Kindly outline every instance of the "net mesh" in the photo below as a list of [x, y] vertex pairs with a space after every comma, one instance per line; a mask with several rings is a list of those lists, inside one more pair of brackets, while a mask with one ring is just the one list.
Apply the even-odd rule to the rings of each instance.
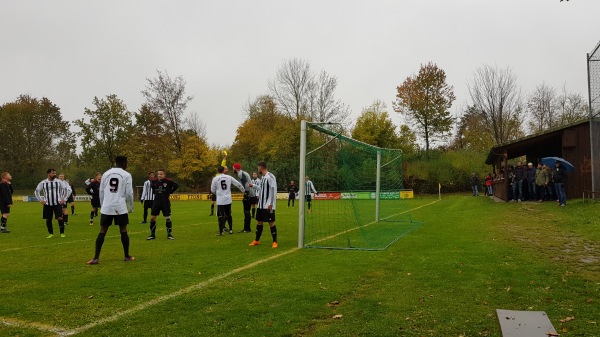
[[[407, 211], [406, 199], [400, 197], [407, 193], [402, 188], [402, 154], [400, 150], [378, 148], [344, 136], [339, 125], [329, 124], [325, 126], [308, 124], [307, 136], [306, 174], [319, 194], [310, 194], [310, 213], [307, 201], [305, 205], [304, 230], [304, 242], [306, 247], [344, 249], [383, 250], [401, 237], [418, 227], [420, 223], [412, 220]], [[380, 165], [380, 197], [378, 211], [376, 200], [378, 153]]]
[[591, 111], [590, 128], [590, 141], [592, 149], [591, 153], [592, 161], [592, 179], [593, 183], [591, 187], [594, 192], [595, 190], [595, 198], [600, 198], [600, 115], [600, 41], [588, 56], [589, 82], [590, 107]]

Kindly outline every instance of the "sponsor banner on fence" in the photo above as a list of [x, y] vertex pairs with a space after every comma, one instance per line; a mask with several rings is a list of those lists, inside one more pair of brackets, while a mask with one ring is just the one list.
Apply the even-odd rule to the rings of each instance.
[[313, 195], [313, 199], [316, 200], [337, 200], [342, 199], [342, 194], [338, 192], [321, 192], [317, 195]]

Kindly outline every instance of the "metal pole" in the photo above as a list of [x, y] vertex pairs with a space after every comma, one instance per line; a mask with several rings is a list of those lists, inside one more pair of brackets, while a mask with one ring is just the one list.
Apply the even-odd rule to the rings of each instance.
[[380, 203], [381, 181], [381, 150], [377, 149], [377, 162], [376, 183], [376, 204], [375, 221], [378, 222], [380, 218]]
[[305, 120], [301, 120], [301, 124], [300, 147], [300, 156], [299, 161], [300, 165], [299, 170], [299, 188], [298, 231], [298, 248], [304, 248], [304, 235], [305, 231], [304, 224], [304, 210], [306, 182], [305, 180], [306, 170], [306, 137], [307, 125]]
[[[587, 69], [588, 85], [588, 90], [589, 112], [589, 120], [590, 142], [590, 153], [591, 175], [591, 187], [592, 191], [596, 191], [595, 184], [595, 165], [594, 154], [595, 156], [594, 150], [593, 127], [593, 119], [592, 100], [591, 87], [590, 64], [590, 56], [589, 52], [586, 56]], [[592, 193], [592, 198], [594, 198], [596, 194]]]

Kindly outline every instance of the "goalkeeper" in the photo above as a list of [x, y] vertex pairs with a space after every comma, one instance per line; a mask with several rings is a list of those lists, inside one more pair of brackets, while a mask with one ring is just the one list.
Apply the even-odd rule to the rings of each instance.
[[319, 195], [314, 186], [314, 185], [307, 175], [306, 177], [305, 175], [305, 182], [306, 180], [305, 187], [306, 185], [305, 192], [305, 200], [307, 204], [308, 209], [308, 213], [311, 213], [311, 205], [312, 197], [311, 192], [315, 194], [315, 195]]

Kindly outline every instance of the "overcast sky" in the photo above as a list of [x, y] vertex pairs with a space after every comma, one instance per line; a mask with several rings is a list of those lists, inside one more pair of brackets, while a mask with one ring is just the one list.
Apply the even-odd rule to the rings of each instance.
[[233, 143], [237, 126], [245, 119], [243, 107], [249, 100], [268, 92], [267, 83], [285, 59], [298, 58], [308, 61], [315, 72], [323, 70], [338, 78], [336, 97], [349, 106], [355, 119], [375, 98], [385, 101], [396, 122], [401, 121], [391, 109], [398, 84], [418, 71], [421, 64], [431, 61], [447, 72], [447, 83], [454, 86], [456, 99], [452, 110], [456, 115], [469, 100], [467, 86], [476, 68], [485, 64], [510, 67], [517, 77], [524, 94], [544, 82], [560, 90], [564, 83], [568, 90], [583, 94], [587, 101], [587, 78], [585, 57], [600, 40], [600, 0], [440, 0], [340, 1], [318, 0], [288, 1], [283, 0], [165, 1], [1, 0], [0, 5], [0, 104], [13, 101], [21, 94], [48, 98], [60, 107], [66, 121], [82, 118], [85, 107], [93, 108], [92, 98], [115, 94], [126, 103], [130, 111], [137, 111], [143, 101], [141, 90], [146, 86], [146, 79], [156, 75], [156, 70], [167, 71], [171, 77], [182, 76], [187, 82], [187, 94], [195, 96], [187, 111], [198, 113], [207, 127], [207, 137], [211, 144], [227, 145]]

